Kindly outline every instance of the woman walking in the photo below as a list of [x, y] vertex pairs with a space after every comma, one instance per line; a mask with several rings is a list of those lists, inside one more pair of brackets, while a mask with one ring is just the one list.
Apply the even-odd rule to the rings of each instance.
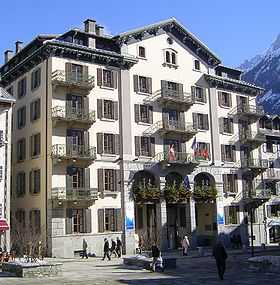
[[184, 237], [182, 241], [183, 256], [187, 256], [188, 254], [188, 249], [190, 245], [189, 240], [187, 235], [185, 236]]

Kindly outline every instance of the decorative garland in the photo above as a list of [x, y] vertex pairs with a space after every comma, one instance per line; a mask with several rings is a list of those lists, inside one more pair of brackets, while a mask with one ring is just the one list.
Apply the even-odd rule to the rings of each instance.
[[170, 203], [174, 203], [183, 202], [187, 201], [191, 196], [192, 194], [190, 190], [185, 188], [183, 184], [181, 184], [178, 186], [175, 185], [175, 182], [173, 185], [169, 185], [165, 187], [164, 192], [164, 196], [166, 201]]
[[139, 202], [143, 202], [141, 203], [147, 202], [151, 202], [155, 203], [159, 202], [160, 198], [160, 188], [156, 186], [152, 185], [138, 185], [140, 186], [135, 186], [132, 188], [132, 192], [134, 201]]

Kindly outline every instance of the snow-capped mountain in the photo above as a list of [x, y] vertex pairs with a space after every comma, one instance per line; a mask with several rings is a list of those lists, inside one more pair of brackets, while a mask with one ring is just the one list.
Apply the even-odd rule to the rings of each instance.
[[254, 57], [250, 60], [246, 60], [243, 64], [240, 65], [239, 69], [244, 70], [243, 79], [266, 89], [265, 93], [258, 98], [258, 103], [264, 106], [264, 108], [267, 113], [280, 115], [280, 33], [268, 50], [262, 55], [258, 55]]

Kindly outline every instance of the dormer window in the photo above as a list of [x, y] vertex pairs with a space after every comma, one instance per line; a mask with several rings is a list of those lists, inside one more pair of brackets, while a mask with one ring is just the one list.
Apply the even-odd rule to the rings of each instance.
[[138, 56], [141, 58], [146, 58], [146, 51], [145, 47], [141, 46], [139, 46], [138, 49]]
[[198, 60], [194, 60], [194, 69], [200, 71], [200, 61]]
[[164, 64], [166, 65], [173, 66], [177, 66], [177, 52], [172, 49], [167, 49], [164, 54], [165, 58], [164, 57], [165, 61]]

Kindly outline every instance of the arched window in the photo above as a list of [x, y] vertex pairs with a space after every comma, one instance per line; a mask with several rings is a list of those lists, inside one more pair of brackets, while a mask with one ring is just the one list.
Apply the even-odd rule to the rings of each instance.
[[172, 64], [176, 65], [176, 53], [174, 52], [172, 52]]
[[170, 63], [170, 52], [168, 51], [166, 51], [166, 63]]

